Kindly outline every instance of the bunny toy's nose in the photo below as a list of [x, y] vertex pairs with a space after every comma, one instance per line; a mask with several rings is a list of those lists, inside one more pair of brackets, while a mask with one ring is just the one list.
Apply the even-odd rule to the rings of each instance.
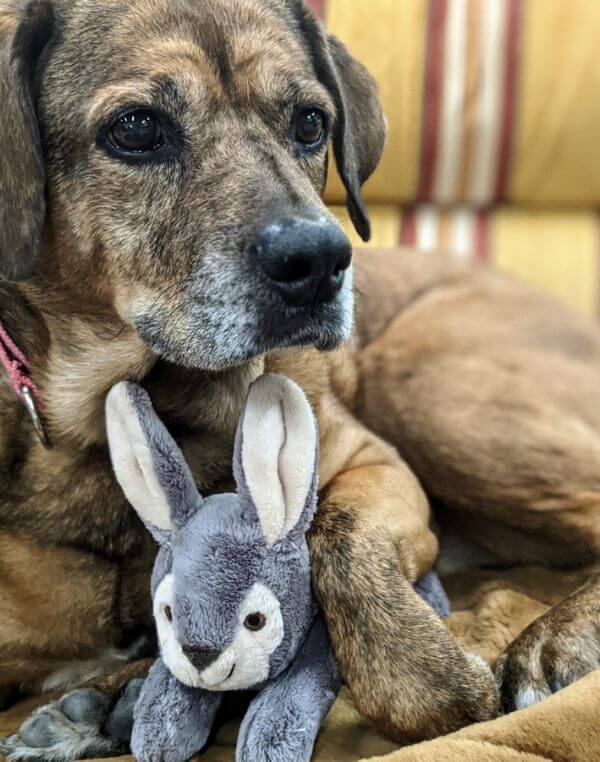
[[200, 646], [182, 645], [182, 649], [185, 655], [196, 669], [201, 672], [218, 659], [220, 652], [219, 650], [208, 646]]

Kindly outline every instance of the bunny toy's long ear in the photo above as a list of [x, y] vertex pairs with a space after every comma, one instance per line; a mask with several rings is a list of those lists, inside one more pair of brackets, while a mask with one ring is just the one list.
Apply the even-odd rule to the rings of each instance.
[[318, 435], [316, 422], [310, 405], [302, 389], [287, 377], [274, 374], [266, 374], [258, 379], [251, 387], [238, 429], [234, 457], [234, 472], [238, 488], [245, 510], [256, 511], [268, 547], [287, 536], [304, 534], [310, 525], [316, 506], [318, 451]]
[[115, 474], [128, 500], [158, 542], [167, 544], [173, 531], [183, 526], [191, 515], [198, 509], [202, 501], [184, 457], [176, 443], [156, 414], [146, 391], [132, 383], [122, 382], [113, 387], [107, 396], [106, 407], [106, 420], [109, 449]]

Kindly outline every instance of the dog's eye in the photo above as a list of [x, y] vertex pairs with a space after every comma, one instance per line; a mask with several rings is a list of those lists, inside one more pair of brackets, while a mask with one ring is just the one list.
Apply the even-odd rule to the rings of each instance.
[[159, 121], [151, 111], [146, 109], [139, 109], [122, 115], [113, 123], [109, 130], [109, 138], [118, 149], [132, 153], [143, 153], [155, 150], [162, 145], [162, 131]]
[[245, 618], [244, 622], [244, 626], [249, 630], [254, 631], [258, 631], [262, 629], [266, 624], [266, 620], [265, 616], [260, 612], [250, 614]]
[[326, 124], [326, 118], [323, 112], [318, 109], [306, 109], [298, 113], [295, 124], [295, 139], [297, 143], [307, 147], [315, 147], [321, 144], [325, 134]]
[[173, 618], [172, 615], [172, 610], [170, 606], [166, 605], [164, 608], [165, 617], [169, 623], [172, 623]]

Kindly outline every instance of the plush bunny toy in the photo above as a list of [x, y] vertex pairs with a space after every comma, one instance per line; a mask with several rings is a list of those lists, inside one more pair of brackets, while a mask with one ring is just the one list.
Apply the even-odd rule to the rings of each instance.
[[160, 546], [152, 578], [153, 607], [161, 653], [144, 685], [135, 710], [132, 750], [138, 760], [185, 761], [204, 747], [224, 691], [261, 688], [244, 718], [237, 745], [237, 760], [310, 760], [320, 725], [336, 697], [340, 682], [324, 625], [312, 595], [308, 547], [305, 535], [316, 509], [317, 427], [309, 404], [299, 386], [283, 376], [265, 375], [252, 386], [237, 432], [233, 467], [239, 494], [215, 495], [204, 499], [199, 495], [182, 453], [153, 410], [147, 393], [134, 384], [122, 383], [113, 388], [107, 400], [107, 430], [114, 469], [125, 494]]
[[153, 607], [161, 655], [151, 669], [135, 708], [132, 751], [140, 761], [182, 762], [203, 749], [225, 690], [259, 689], [242, 723], [237, 744], [237, 762], [303, 762], [310, 759], [319, 727], [337, 695], [340, 681], [324, 624], [311, 591], [311, 575], [306, 535], [316, 508], [318, 441], [316, 422], [302, 389], [286, 377], [271, 374], [262, 376], [251, 388], [237, 431], [234, 454], [234, 473], [239, 493], [200, 497], [182, 453], [154, 411], [147, 393], [134, 384], [122, 383], [113, 388], [107, 399], [107, 429], [113, 467], [126, 496], [159, 544], [152, 580]]

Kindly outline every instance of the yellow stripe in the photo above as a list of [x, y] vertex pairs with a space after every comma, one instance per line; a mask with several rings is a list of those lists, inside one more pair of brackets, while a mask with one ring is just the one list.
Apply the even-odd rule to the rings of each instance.
[[594, 211], [548, 212], [505, 209], [492, 216], [490, 229], [492, 258], [497, 265], [539, 286], [563, 300], [582, 313], [595, 317], [597, 310], [597, 295], [599, 279], [598, 264], [598, 219]]
[[526, 202], [577, 203], [600, 203], [600, 141], [597, 134], [600, 121], [600, 67], [598, 63], [598, 41], [600, 37], [600, 0], [524, 0], [519, 82], [517, 97], [517, 129], [512, 162], [513, 171], [509, 189], [510, 200]]
[[[353, 54], [367, 66], [380, 85], [382, 99], [389, 124], [389, 135], [384, 158], [380, 167], [365, 190], [365, 197], [374, 202], [382, 201], [397, 202], [413, 198], [416, 194], [419, 172], [423, 91], [422, 93], [428, 4], [421, 0], [329, 0], [327, 16], [329, 29], [346, 43]], [[336, 175], [333, 171], [327, 197], [329, 201], [342, 202], [346, 196]]]

